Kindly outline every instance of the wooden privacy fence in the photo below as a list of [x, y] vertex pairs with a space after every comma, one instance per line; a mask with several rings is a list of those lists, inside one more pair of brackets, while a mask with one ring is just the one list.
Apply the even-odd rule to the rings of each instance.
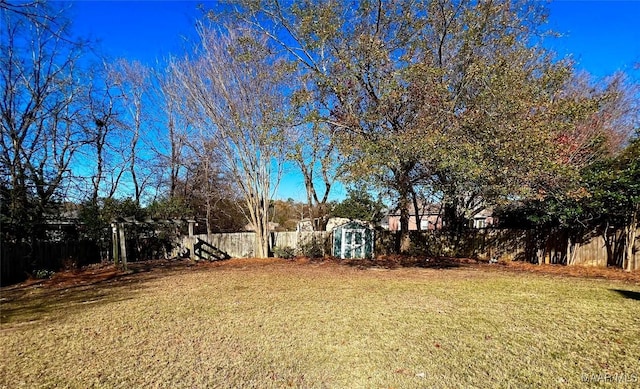
[[[161, 251], [154, 244], [150, 249], [147, 241], [157, 242], [158, 237], [149, 236], [149, 231], [132, 235], [137, 239], [128, 238], [118, 230], [114, 230], [114, 241], [93, 242], [88, 240], [68, 239], [63, 241], [24, 243], [2, 242], [0, 264], [1, 275], [0, 280], [3, 285], [21, 281], [37, 270], [59, 270], [63, 268], [80, 266], [100, 261], [106, 254], [122, 260], [128, 251], [131, 260], [177, 257], [187, 253], [192, 259], [221, 259], [233, 257], [253, 257], [255, 234], [251, 232], [196, 235], [190, 227], [189, 235], [177, 235], [172, 239], [161, 240], [169, 246]], [[412, 245], [410, 254], [433, 256], [457, 256], [484, 259], [529, 261], [535, 263], [542, 263], [606, 267], [615, 266], [630, 270], [640, 270], [640, 229], [630, 256], [622, 263], [620, 254], [627, 249], [618, 235], [611, 234], [606, 237], [596, 233], [572, 242], [563, 231], [546, 231], [491, 229], [469, 230], [460, 237], [453, 239], [444, 231], [433, 231], [415, 232], [411, 234]], [[313, 257], [333, 256], [332, 247], [332, 232], [271, 232], [271, 247], [291, 248], [295, 254]], [[375, 256], [393, 253], [398, 233], [387, 231], [375, 231]]]
[[[0, 242], [0, 284], [5, 285], [24, 280], [28, 275], [40, 270], [56, 271], [66, 267], [76, 267], [98, 262], [110, 256], [117, 262], [125, 259], [136, 260], [177, 257], [187, 253], [192, 259], [220, 259], [234, 257], [252, 257], [255, 243], [255, 234], [251, 232], [194, 235], [193, 221], [188, 220], [189, 234], [161, 237], [149, 230], [135, 231], [126, 236], [123, 225], [113, 229], [113, 240], [105, 239], [97, 242], [78, 239], [32, 242]], [[621, 267], [627, 270], [640, 270], [640, 230], [638, 228], [633, 248], [629, 251], [621, 231], [609, 232], [606, 237], [596, 232], [578, 239], [571, 239], [562, 231], [545, 231], [502, 229], [479, 229], [466, 231], [463, 235], [453, 239], [444, 231], [411, 232], [412, 247], [409, 254], [433, 256], [457, 256], [483, 259], [528, 261], [534, 263], [541, 263], [606, 267], [611, 266]], [[296, 254], [312, 257], [332, 256], [332, 232], [271, 232], [271, 247], [292, 248]], [[375, 256], [394, 253], [398, 232], [377, 230], [375, 234]], [[623, 261], [625, 251], [631, 255]]]
[[[444, 231], [423, 231], [411, 233], [412, 248], [410, 254], [416, 255], [468, 257], [489, 260], [514, 260], [553, 264], [593, 266], [605, 267], [609, 265], [624, 267], [628, 270], [640, 270], [640, 240], [636, 239], [633, 253], [626, 266], [611, 260], [611, 248], [603, 236], [595, 234], [572, 243], [562, 231], [542, 233], [530, 230], [500, 229], [472, 229], [457, 238], [452, 238]], [[181, 249], [188, 251], [193, 259], [216, 259], [232, 257], [252, 257], [255, 238], [254, 232], [183, 236], [181, 240]], [[331, 248], [332, 233], [324, 232], [271, 232], [271, 247], [289, 247], [294, 249], [297, 254], [305, 254], [310, 247], [318, 254], [325, 256], [333, 255]], [[376, 231], [375, 238], [376, 256], [393, 253], [398, 232]]]
[[[461, 236], [451, 238], [445, 230], [411, 232], [411, 246], [410, 254], [434, 256], [453, 256], [483, 259], [528, 261], [534, 263], [592, 266], [604, 267], [609, 266], [623, 267], [627, 270], [640, 270], [640, 228], [638, 231], [631, 257], [624, 264], [621, 259], [621, 254], [625, 247], [619, 238], [615, 240], [615, 232], [606, 237], [597, 233], [572, 241], [564, 231], [544, 231], [488, 228], [468, 230]], [[376, 255], [393, 254], [398, 232], [380, 231], [376, 233]]]
[[0, 246], [0, 285], [6, 285], [23, 281], [30, 275], [34, 275], [35, 272], [44, 270], [57, 271], [64, 268], [74, 268], [100, 262], [103, 254], [98, 242], [74, 239], [67, 239], [62, 241], [14, 242], [3, 242]]
[[479, 251], [487, 257], [493, 257], [497, 259], [522, 260], [534, 263], [574, 265], [604, 267], [611, 266], [621, 267], [627, 270], [640, 270], [640, 229], [637, 230], [636, 239], [632, 242], [631, 255], [627, 260], [623, 261], [623, 253], [626, 249], [624, 241], [617, 232], [609, 233], [606, 237], [601, 233], [593, 232], [584, 236], [570, 238], [566, 231], [502, 230], [489, 229], [481, 235], [484, 240], [479, 246]]
[[[188, 252], [191, 259], [220, 259], [233, 257], [238, 258], [254, 257], [255, 233], [251, 232], [243, 232], [239, 233], [223, 233], [182, 236], [178, 251]], [[321, 232], [271, 232], [271, 247], [289, 247], [301, 254], [314, 250], [322, 256], [331, 256], [330, 240], [331, 232], [319, 231]]]

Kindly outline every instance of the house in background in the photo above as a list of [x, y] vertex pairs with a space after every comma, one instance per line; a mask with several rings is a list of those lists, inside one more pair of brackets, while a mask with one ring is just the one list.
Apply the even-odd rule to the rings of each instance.
[[[438, 204], [425, 204], [420, 207], [419, 214], [419, 230], [434, 230], [443, 228], [442, 219], [442, 207]], [[382, 227], [391, 231], [400, 231], [400, 211], [396, 209], [389, 211], [383, 220], [381, 224]], [[409, 230], [414, 231], [418, 230], [418, 227], [415, 215], [415, 210], [413, 206], [410, 207], [409, 224]]]
[[[423, 204], [419, 210], [419, 229], [417, 223], [415, 210], [413, 206], [410, 207], [409, 224], [409, 231], [423, 230], [422, 231], [442, 229], [444, 225], [443, 218], [444, 208], [442, 204]], [[492, 210], [487, 208], [475, 215], [468, 225], [473, 228], [485, 228], [493, 225], [495, 221], [492, 215]], [[389, 211], [382, 221], [381, 226], [385, 229], [392, 231], [400, 231], [400, 213], [398, 209], [394, 209]]]
[[474, 216], [471, 227], [478, 229], [483, 228], [489, 227], [495, 224], [496, 219], [493, 216], [493, 209], [486, 208]]

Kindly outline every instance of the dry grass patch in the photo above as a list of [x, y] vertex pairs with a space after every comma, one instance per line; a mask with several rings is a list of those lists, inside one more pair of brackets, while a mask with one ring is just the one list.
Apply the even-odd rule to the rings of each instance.
[[640, 379], [640, 305], [638, 284], [615, 281], [541, 276], [533, 274], [489, 271], [483, 267], [462, 267], [442, 269], [364, 269], [333, 264], [248, 260], [234, 260], [219, 264], [154, 270], [72, 287], [65, 284], [2, 290], [0, 386], [9, 387], [258, 387], [348, 387], [352, 388], [423, 387], [582, 387], [584, 377], [601, 374], [603, 386], [607, 377], [624, 378], [619, 387], [634, 387]]

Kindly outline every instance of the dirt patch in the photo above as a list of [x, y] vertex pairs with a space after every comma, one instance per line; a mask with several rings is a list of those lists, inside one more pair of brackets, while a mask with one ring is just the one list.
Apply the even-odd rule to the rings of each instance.
[[604, 268], [598, 267], [556, 265], [546, 264], [540, 265], [523, 262], [518, 262], [513, 261], [509, 262], [502, 262], [492, 265], [484, 263], [480, 265], [484, 268], [488, 268], [495, 269], [518, 272], [523, 272], [571, 277], [591, 278], [623, 281], [633, 283], [640, 284], [640, 271], [636, 271], [628, 272], [618, 268], [608, 267]]
[[523, 262], [512, 261], [493, 263], [466, 258], [459, 258], [441, 257], [431, 258], [394, 255], [381, 257], [375, 260], [350, 260], [338, 261], [339, 265], [354, 267], [360, 269], [387, 269], [391, 270], [404, 269], [428, 269], [443, 270], [447, 269], [470, 270], [483, 270], [488, 272], [499, 271], [522, 273], [533, 273], [543, 275], [549, 275], [561, 277], [573, 277], [597, 279], [614, 280], [640, 284], [640, 271], [627, 272], [619, 268], [606, 267], [608, 268], [580, 266], [571, 266], [546, 264], [540, 265]]
[[622, 281], [640, 284], [640, 271], [628, 272], [615, 268], [606, 268], [554, 265], [537, 265], [520, 262], [511, 262], [489, 263], [472, 259], [439, 257], [434, 258], [399, 256], [386, 256], [373, 260], [342, 260], [331, 258], [316, 260], [305, 258], [297, 258], [293, 260], [286, 260], [275, 258], [262, 259], [252, 258], [233, 259], [213, 262], [180, 260], [175, 261], [163, 260], [145, 261], [130, 263], [127, 272], [111, 264], [103, 264], [91, 265], [81, 269], [57, 272], [49, 279], [30, 279], [22, 283], [1, 288], [4, 298], [13, 291], [35, 288], [60, 289], [104, 283], [129, 278], [157, 277], [167, 273], [203, 270], [210, 268], [227, 269], [238, 269], [273, 266], [294, 266], [302, 271], [304, 267], [323, 268], [338, 272], [350, 269], [365, 270], [393, 270], [404, 269], [403, 274], [412, 269], [459, 270], [474, 270], [520, 272], [555, 276], [591, 278]]
[[125, 273], [111, 264], [95, 264], [79, 269], [67, 270], [54, 273], [52, 277], [46, 279], [30, 278], [21, 283], [1, 288], [3, 292], [19, 289], [33, 287], [63, 287], [79, 285], [89, 285], [113, 279]]
[[383, 268], [388, 269], [411, 268], [442, 269], [450, 269], [476, 266], [479, 262], [474, 259], [442, 257], [417, 257], [396, 255], [380, 256], [375, 260], [357, 259], [353, 259], [341, 261], [341, 264], [359, 268]]

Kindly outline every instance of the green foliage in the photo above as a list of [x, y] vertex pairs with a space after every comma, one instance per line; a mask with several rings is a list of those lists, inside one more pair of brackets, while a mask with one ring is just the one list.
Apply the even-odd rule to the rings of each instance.
[[[487, 206], [516, 199], [529, 200], [551, 191], [562, 194], [577, 179], [579, 168], [605, 145], [607, 126], [599, 125], [595, 132], [583, 124], [595, 124], [594, 115], [605, 107], [611, 91], [581, 92], [592, 89], [574, 80], [572, 65], [569, 61], [558, 61], [540, 45], [531, 45], [546, 34], [544, 4], [524, 1], [464, 2], [450, 0], [421, 2], [360, 2], [357, 7], [343, 2], [329, 4], [322, 2], [287, 3], [264, 1], [239, 1], [232, 19], [253, 25], [256, 36], [269, 30], [272, 44], [290, 55], [289, 60], [296, 63], [304, 81], [303, 86], [293, 94], [304, 103], [311, 101], [322, 107], [313, 113], [332, 125], [331, 139], [345, 159], [346, 178], [352, 182], [365, 180], [395, 197], [401, 213], [401, 231], [407, 232], [411, 196], [420, 186], [440, 195], [452, 211], [447, 213], [446, 225], [453, 226], [466, 215], [483, 207], [464, 205], [469, 197], [482, 199]], [[372, 220], [366, 212], [338, 205], [337, 213], [342, 216]]]
[[334, 205], [331, 211], [331, 215], [335, 217], [342, 217], [354, 220], [360, 220], [375, 223], [380, 221], [383, 216], [382, 212], [384, 208], [384, 205], [380, 199], [375, 200], [372, 195], [368, 192], [364, 186], [347, 188], [347, 198], [341, 202]]
[[631, 252], [629, 248], [634, 238], [634, 231], [640, 224], [640, 140], [635, 138], [618, 156], [601, 160], [586, 167], [582, 172], [577, 189], [564, 196], [547, 196], [541, 199], [523, 202], [517, 206], [506, 207], [497, 215], [502, 225], [508, 227], [533, 228], [538, 231], [540, 243], [548, 237], [561, 232], [565, 233], [572, 242], [588, 239], [595, 234], [601, 235], [605, 240], [607, 247], [608, 263], [624, 266]]
[[273, 248], [273, 252], [274, 256], [278, 258], [289, 259], [293, 259], [295, 256], [295, 249], [289, 246], [274, 246]]
[[49, 279], [55, 274], [53, 271], [45, 269], [38, 269], [33, 272], [33, 277], [37, 279]]
[[133, 218], [137, 220], [144, 220], [147, 216], [147, 211], [136, 202], [131, 197], [123, 199], [118, 199], [110, 198], [104, 199], [100, 202], [101, 210], [101, 215], [104, 221], [110, 222], [119, 218]]
[[184, 197], [180, 196], [174, 196], [159, 199], [154, 201], [148, 206], [146, 210], [151, 217], [162, 219], [173, 219], [192, 218], [195, 213], [192, 208], [192, 204]]
[[292, 199], [288, 199], [287, 201], [278, 200], [272, 201], [270, 208], [271, 217], [271, 221], [278, 224], [277, 229], [281, 231], [295, 231], [298, 223], [302, 217], [302, 216], [308, 208], [304, 204], [296, 202]]
[[608, 223], [617, 226], [623, 226], [629, 223], [637, 215], [640, 204], [640, 139], [636, 138], [620, 155], [613, 159], [596, 164], [588, 169], [585, 175], [586, 189], [590, 195], [579, 201], [587, 213], [601, 224]]
[[109, 221], [104, 219], [100, 205], [87, 202], [82, 204], [79, 210], [78, 215], [79, 220], [83, 227], [83, 231], [86, 237], [93, 240], [98, 240], [103, 234], [103, 230], [109, 227]]
[[95, 203], [88, 201], [82, 204], [79, 210], [78, 217], [83, 227], [83, 232], [89, 239], [98, 240], [105, 235], [105, 229], [110, 227], [111, 223], [120, 218], [133, 218], [137, 220], [144, 220], [147, 216], [147, 211], [130, 198], [122, 199], [106, 198], [108, 199], [102, 199]]
[[33, 196], [25, 190], [23, 191], [18, 188], [12, 188], [0, 182], [0, 218], [1, 234], [3, 238], [10, 240], [20, 240], [29, 237], [35, 237], [34, 233], [38, 224], [42, 222], [43, 218], [42, 212]]
[[324, 249], [323, 251], [322, 243], [313, 238], [313, 239], [307, 242], [301, 244], [298, 250], [301, 255], [308, 258], [315, 259], [319, 258], [323, 258], [324, 254]]

